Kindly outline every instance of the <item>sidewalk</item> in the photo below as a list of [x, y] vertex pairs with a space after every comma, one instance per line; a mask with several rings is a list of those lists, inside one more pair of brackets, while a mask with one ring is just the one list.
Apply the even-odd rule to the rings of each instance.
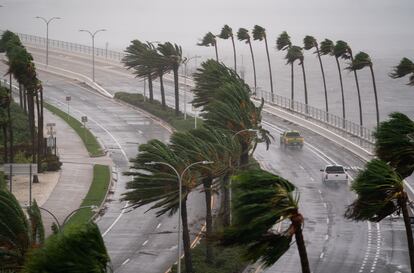
[[[61, 224], [70, 213], [80, 207], [81, 204], [88, 191], [93, 178], [93, 166], [96, 164], [112, 165], [112, 161], [109, 157], [91, 158], [88, 153], [81, 139], [71, 127], [63, 120], [45, 109], [44, 114], [45, 124], [50, 123], [55, 123], [56, 136], [57, 140], [57, 148], [61, 163], [63, 163], [60, 172], [50, 172], [43, 174], [39, 174], [39, 184], [33, 184], [32, 192], [33, 198], [37, 200], [38, 205], [52, 212], [58, 219]], [[22, 204], [28, 204], [28, 176], [19, 176], [14, 183], [13, 193]], [[46, 234], [52, 233], [50, 227], [54, 221], [52, 217], [47, 213], [42, 210], [42, 216]]]

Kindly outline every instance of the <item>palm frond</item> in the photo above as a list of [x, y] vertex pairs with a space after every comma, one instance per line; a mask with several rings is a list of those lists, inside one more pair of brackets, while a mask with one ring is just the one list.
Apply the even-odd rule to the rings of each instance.
[[276, 41], [276, 46], [277, 50], [285, 50], [291, 46], [292, 44], [290, 38], [290, 37], [286, 31], [283, 31], [279, 36]]
[[202, 46], [215, 46], [216, 42], [216, 36], [210, 32], [208, 32], [197, 45]]
[[253, 36], [253, 39], [256, 40], [262, 41], [266, 36], [266, 33], [265, 28], [262, 27], [258, 25], [255, 25], [252, 32]]
[[239, 28], [238, 32], [237, 33], [237, 37], [239, 41], [245, 41], [246, 43], [246, 44], [250, 42], [250, 36], [248, 30], [244, 28]]
[[230, 28], [227, 24], [225, 25], [224, 25], [219, 35], [218, 36], [219, 38], [224, 39], [228, 39], [234, 36], [233, 35], [233, 34], [231, 26]]
[[315, 38], [312, 36], [305, 36], [304, 41], [303, 39], [304, 47], [305, 50], [309, 50], [317, 46], [317, 42]]
[[354, 58], [345, 69], [350, 70], [348, 71], [360, 70], [366, 67], [372, 66], [372, 62], [370, 57], [367, 53], [363, 52], [360, 52], [354, 56]]
[[320, 54], [323, 55], [333, 55], [333, 51], [334, 45], [333, 41], [329, 40], [330, 39], [326, 39], [320, 43]]
[[408, 85], [414, 85], [414, 64], [411, 60], [407, 58], [403, 58], [398, 65], [394, 67], [392, 72], [389, 75], [390, 77], [394, 79], [403, 77], [409, 74], [413, 74], [410, 77]]

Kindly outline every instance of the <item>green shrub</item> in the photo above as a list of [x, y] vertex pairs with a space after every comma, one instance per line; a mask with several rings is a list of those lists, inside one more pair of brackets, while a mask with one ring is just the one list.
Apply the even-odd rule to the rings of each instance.
[[41, 166], [42, 170], [49, 171], [55, 171], [59, 170], [62, 164], [60, 161], [58, 156], [54, 155], [47, 155], [43, 160], [42, 158]]

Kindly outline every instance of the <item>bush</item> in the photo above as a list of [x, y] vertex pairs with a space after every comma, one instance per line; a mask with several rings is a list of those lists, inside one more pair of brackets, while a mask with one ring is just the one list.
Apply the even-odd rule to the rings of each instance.
[[42, 170], [45, 171], [55, 171], [59, 170], [62, 164], [60, 161], [58, 156], [54, 155], [47, 155], [46, 157], [42, 159], [41, 166]]

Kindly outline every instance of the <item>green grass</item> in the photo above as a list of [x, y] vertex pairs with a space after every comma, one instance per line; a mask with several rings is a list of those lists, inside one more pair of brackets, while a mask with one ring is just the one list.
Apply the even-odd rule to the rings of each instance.
[[[98, 207], [102, 204], [106, 196], [110, 181], [110, 176], [111, 174], [109, 166], [105, 165], [100, 165], [96, 164], [98, 165], [94, 165], [93, 176], [93, 180], [90, 187], [88, 192], [81, 205], [81, 206], [90, 206], [94, 205]], [[78, 211], [71, 217], [67, 224], [81, 223], [85, 223], [89, 221], [94, 214], [91, 209], [87, 208]]]
[[[140, 94], [135, 94], [123, 92], [118, 92], [115, 94], [115, 98], [137, 107], [146, 111], [170, 124], [174, 128], [178, 131], [184, 131], [189, 130], [194, 128], [195, 122], [193, 116], [187, 115], [187, 119], [184, 121], [184, 115], [181, 111], [177, 117], [175, 114], [175, 110], [167, 106], [163, 110], [161, 103], [155, 100], [151, 103], [147, 98], [144, 102], [144, 97]], [[197, 118], [197, 127], [202, 126], [202, 120], [199, 118]]]
[[68, 125], [72, 127], [76, 132], [82, 140], [85, 146], [89, 153], [91, 157], [96, 157], [104, 155], [104, 153], [101, 147], [96, 138], [89, 130], [84, 128], [82, 123], [73, 117], [64, 112], [57, 108], [47, 103], [44, 103], [44, 107], [51, 112], [55, 114], [61, 118], [68, 123]]

